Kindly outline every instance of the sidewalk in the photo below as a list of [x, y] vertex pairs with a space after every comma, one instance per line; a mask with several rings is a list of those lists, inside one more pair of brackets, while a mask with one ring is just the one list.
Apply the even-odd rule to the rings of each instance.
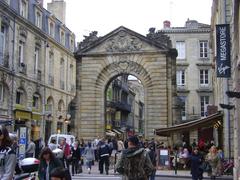
[[[191, 175], [189, 170], [178, 170], [176, 175], [174, 170], [157, 170], [156, 175], [156, 176], [165, 177], [169, 177], [184, 178], [191, 178]], [[233, 180], [233, 176], [229, 176], [225, 175], [217, 178], [218, 179], [224, 179]], [[206, 174], [208, 173], [204, 173], [203, 175], [204, 179], [210, 179], [208, 175]]]
[[[182, 178], [191, 179], [191, 175], [189, 170], [178, 170], [176, 175], [174, 170], [157, 170], [156, 175], [156, 176], [161, 177], [169, 177]], [[99, 174], [98, 165], [98, 164], [96, 161], [94, 166], [92, 166], [91, 174], [95, 174], [93, 175]], [[233, 180], [233, 176], [229, 176], [225, 175], [220, 177], [216, 178], [218, 179], [227, 180]], [[113, 167], [110, 166], [109, 174], [112, 175], [116, 175], [119, 173], [115, 173]], [[86, 166], [83, 166], [83, 174], [87, 174], [87, 170]], [[208, 173], [204, 173], [204, 179], [210, 179], [207, 174]], [[105, 175], [105, 172], [104, 173]]]

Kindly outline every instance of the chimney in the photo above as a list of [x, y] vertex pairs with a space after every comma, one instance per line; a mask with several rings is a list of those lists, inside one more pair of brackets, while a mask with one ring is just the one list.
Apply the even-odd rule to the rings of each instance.
[[66, 11], [66, 2], [63, 0], [52, 0], [52, 2], [51, 3], [47, 3], [47, 10], [53, 14], [54, 14], [54, 16], [60, 20], [63, 24], [67, 24], [65, 23]]
[[171, 26], [171, 22], [167, 20], [166, 19], [163, 23], [164, 30], [165, 29], [172, 27]]

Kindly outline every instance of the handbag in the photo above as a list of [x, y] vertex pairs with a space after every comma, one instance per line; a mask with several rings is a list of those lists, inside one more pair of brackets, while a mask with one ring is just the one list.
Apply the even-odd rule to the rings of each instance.
[[206, 172], [210, 173], [212, 169], [210, 164], [207, 162], [203, 162], [200, 166], [199, 168], [205, 172]]

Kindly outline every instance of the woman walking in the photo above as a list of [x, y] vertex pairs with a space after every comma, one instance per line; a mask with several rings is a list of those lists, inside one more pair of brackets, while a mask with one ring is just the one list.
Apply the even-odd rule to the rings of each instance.
[[16, 155], [13, 149], [11, 148], [12, 142], [9, 136], [9, 134], [5, 126], [0, 125], [0, 179], [3, 180], [11, 180], [13, 177], [14, 172], [16, 163]]
[[209, 152], [206, 157], [206, 161], [209, 162], [209, 163], [211, 167], [211, 172], [210, 170], [209, 174], [211, 178], [212, 179], [216, 179], [216, 176], [219, 175], [219, 171], [220, 171], [219, 167], [221, 166], [221, 161], [218, 155], [216, 146], [212, 146], [209, 151]]
[[83, 155], [85, 158], [86, 164], [88, 171], [89, 175], [91, 172], [91, 168], [93, 160], [94, 162], [95, 156], [94, 149], [92, 148], [91, 143], [92, 142], [89, 142], [87, 147], [85, 149]]
[[50, 149], [51, 148], [45, 147], [42, 151], [40, 155], [40, 163], [38, 172], [39, 180], [50, 180], [50, 175], [53, 169], [60, 167], [64, 167], [63, 166], [60, 160], [55, 157], [55, 156]]
[[202, 163], [203, 159], [201, 155], [199, 154], [198, 149], [199, 148], [194, 148], [194, 149], [191, 156], [190, 155], [191, 168], [192, 180], [202, 180], [203, 178], [203, 172], [200, 167]]
[[78, 172], [79, 162], [81, 157], [80, 154], [80, 149], [78, 143], [79, 142], [75, 142], [72, 148], [71, 147], [72, 159], [72, 173], [73, 177], [75, 173], [76, 174]]

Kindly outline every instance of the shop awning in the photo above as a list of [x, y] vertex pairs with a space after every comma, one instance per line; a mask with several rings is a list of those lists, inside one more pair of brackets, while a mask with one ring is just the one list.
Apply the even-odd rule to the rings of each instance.
[[107, 130], [106, 133], [106, 135], [111, 136], [116, 136], [116, 133], [110, 130]]
[[177, 125], [176, 125], [169, 127], [164, 128], [156, 129], [156, 135], [163, 136], [169, 136], [174, 133], [178, 132], [194, 130], [200, 128], [206, 127], [210, 127], [214, 125], [215, 123], [219, 121], [222, 122], [223, 113], [220, 111], [216, 113], [208, 116], [207, 117], [192, 121], [191, 121]]
[[121, 132], [120, 131], [116, 129], [112, 129], [112, 131], [120, 135], [121, 134], [123, 133]]

